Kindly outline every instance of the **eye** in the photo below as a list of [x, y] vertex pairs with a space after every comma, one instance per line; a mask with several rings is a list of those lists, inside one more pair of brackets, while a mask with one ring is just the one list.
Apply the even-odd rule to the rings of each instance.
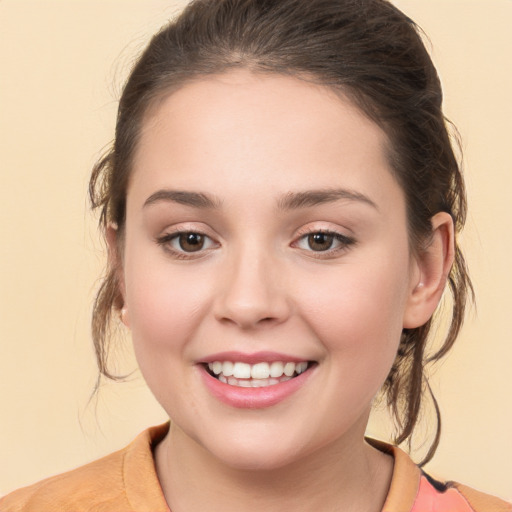
[[353, 239], [339, 233], [327, 231], [314, 231], [301, 236], [296, 244], [296, 246], [307, 251], [320, 252], [334, 251], [342, 249], [356, 242]]
[[309, 248], [315, 251], [325, 251], [331, 248], [335, 239], [334, 235], [329, 233], [313, 233], [306, 236], [307, 244]]
[[172, 244], [175, 249], [180, 249], [186, 252], [196, 252], [204, 248], [206, 240], [206, 236], [199, 233], [187, 232], [189, 233], [181, 233], [175, 236], [176, 237], [172, 240]]
[[215, 245], [214, 241], [209, 237], [202, 233], [190, 231], [185, 231], [181, 232], [177, 232], [165, 235], [158, 239], [157, 240], [158, 244], [164, 246], [169, 250], [175, 253], [183, 254], [184, 253], [196, 253], [210, 248]]

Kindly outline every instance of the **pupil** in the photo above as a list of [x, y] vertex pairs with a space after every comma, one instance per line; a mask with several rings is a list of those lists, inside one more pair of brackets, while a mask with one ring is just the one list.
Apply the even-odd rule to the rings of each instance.
[[180, 234], [179, 239], [180, 248], [187, 252], [194, 252], [199, 250], [203, 247], [204, 243], [204, 236], [200, 234], [196, 233], [183, 233], [185, 234]]
[[318, 251], [323, 251], [327, 250], [332, 247], [333, 239], [333, 235], [325, 233], [315, 233], [308, 236], [308, 243], [311, 249]]

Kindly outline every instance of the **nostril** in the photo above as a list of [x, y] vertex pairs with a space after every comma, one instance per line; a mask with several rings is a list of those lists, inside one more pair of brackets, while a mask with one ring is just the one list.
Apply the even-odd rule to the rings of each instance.
[[256, 308], [233, 308], [231, 309], [222, 311], [217, 317], [220, 322], [226, 324], [233, 324], [238, 326], [243, 329], [249, 329], [264, 326], [269, 326], [280, 323], [288, 316], [286, 314], [266, 315]]

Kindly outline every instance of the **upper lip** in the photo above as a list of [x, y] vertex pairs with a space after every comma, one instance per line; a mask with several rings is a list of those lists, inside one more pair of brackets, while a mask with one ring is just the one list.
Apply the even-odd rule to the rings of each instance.
[[307, 361], [309, 359], [286, 354], [268, 351], [263, 351], [252, 353], [247, 353], [232, 351], [227, 351], [225, 352], [221, 352], [209, 355], [203, 358], [198, 362], [203, 363], [208, 363], [218, 361], [224, 361], [241, 362], [249, 364], [254, 364], [262, 362], [269, 362], [269, 363], [277, 361], [284, 362], [291, 362], [298, 363]]

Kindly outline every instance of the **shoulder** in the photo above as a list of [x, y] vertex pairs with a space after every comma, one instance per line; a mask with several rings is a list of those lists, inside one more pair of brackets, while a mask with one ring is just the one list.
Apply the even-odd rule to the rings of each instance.
[[89, 510], [96, 510], [100, 504], [114, 501], [122, 505], [123, 501], [122, 469], [123, 465], [124, 450], [123, 450], [69, 472], [58, 475], [13, 492], [0, 500], [0, 509], [4, 512], [20, 512], [70, 510], [78, 512]]
[[435, 479], [425, 473], [422, 473], [418, 493], [415, 504], [415, 507], [412, 512], [426, 510], [462, 512], [512, 512], [512, 504], [505, 501], [499, 498], [458, 483], [450, 481], [444, 482]]
[[375, 448], [392, 456], [394, 460], [394, 468], [387, 497], [382, 512], [512, 512], [512, 504], [500, 499], [455, 482], [436, 480], [419, 468], [404, 451], [397, 447], [382, 442], [367, 438], [367, 442]]
[[98, 460], [76, 469], [44, 480], [32, 485], [15, 491], [0, 500], [0, 511], [5, 512], [117, 512], [121, 510], [139, 511], [151, 509], [157, 511], [168, 511], [155, 471], [152, 455], [152, 442], [166, 434], [168, 426], [164, 425], [143, 432], [127, 447]]
[[452, 482], [453, 487], [463, 496], [476, 512], [512, 512], [512, 502], [507, 502], [498, 498], [458, 483]]

